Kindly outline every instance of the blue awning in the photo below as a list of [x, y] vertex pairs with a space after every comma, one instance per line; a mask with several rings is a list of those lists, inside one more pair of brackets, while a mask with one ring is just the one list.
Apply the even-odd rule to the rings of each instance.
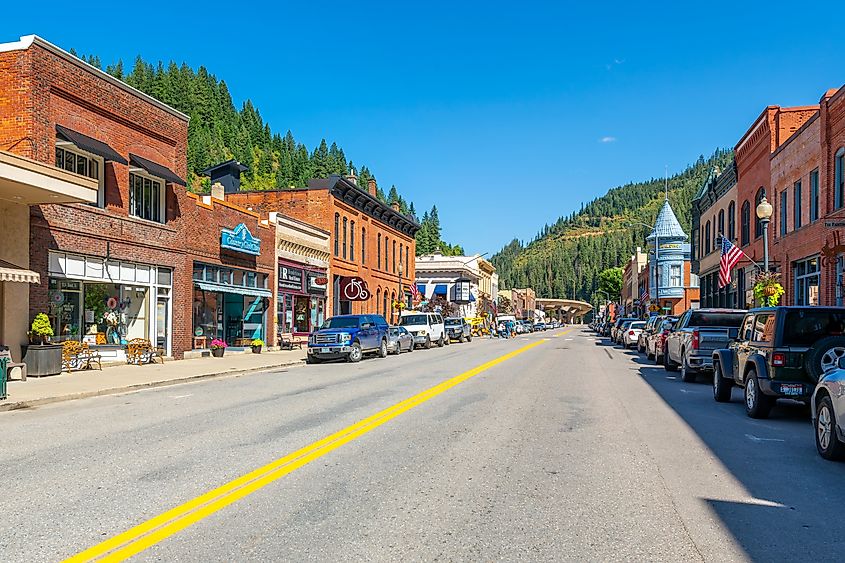
[[436, 285], [435, 285], [433, 294], [436, 295], [440, 295], [447, 296], [448, 294], [448, 289], [446, 284], [438, 284]]
[[424, 296], [425, 296], [426, 290], [426, 284], [416, 284], [416, 285], [418, 292]]
[[260, 288], [251, 288], [207, 282], [195, 281], [194, 284], [201, 289], [205, 291], [210, 291], [237, 294], [256, 297], [272, 297], [272, 292], [266, 289]]

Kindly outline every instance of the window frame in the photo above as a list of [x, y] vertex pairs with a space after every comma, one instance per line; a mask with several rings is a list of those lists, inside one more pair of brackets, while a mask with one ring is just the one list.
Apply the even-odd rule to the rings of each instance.
[[366, 265], [366, 229], [363, 225], [361, 228], [361, 248], [360, 252], [361, 256], [361, 261], [362, 265]]
[[705, 224], [704, 248], [705, 252], [705, 256], [709, 255], [712, 251], [712, 238], [711, 225], [710, 220], [707, 220]]
[[[134, 218], [159, 224], [167, 224], [166, 209], [166, 203], [167, 183], [165, 179], [154, 176], [142, 169], [130, 168], [128, 177], [129, 191], [129, 215]], [[160, 191], [158, 205], [158, 212], [161, 220], [146, 218], [135, 213], [134, 204], [135, 197], [134, 192], [135, 188], [133, 184], [133, 176], [145, 180], [150, 180], [151, 184], [151, 196], [152, 194], [153, 184], [160, 184]]]
[[810, 172], [810, 224], [818, 220], [820, 215], [819, 210], [819, 169], [817, 168]]
[[735, 240], [736, 236], [735, 201], [730, 201], [728, 208], [728, 229], [727, 235], [729, 240], [732, 242]]
[[761, 219], [757, 217], [756, 210], [757, 207], [761, 202], [764, 197], [766, 197], [766, 191], [764, 186], [760, 186], [757, 191], [755, 195], [754, 223], [755, 224], [754, 231], [755, 236], [755, 240], [761, 238], [763, 235], [763, 223]]
[[718, 214], [718, 228], [715, 236], [725, 236], [725, 210], [721, 209]]
[[802, 225], [802, 180], [800, 179], [793, 184], [793, 230], [801, 229]]
[[377, 258], [376, 269], [381, 269], [382, 246], [382, 234], [378, 232], [377, 237]]
[[[54, 166], [71, 173], [91, 179], [96, 179], [98, 183], [98, 189], [97, 202], [89, 205], [94, 205], [99, 208], [105, 208], [105, 190], [104, 173], [105, 159], [81, 149], [71, 142], [57, 139], [55, 144], [54, 157]], [[64, 153], [70, 152], [77, 158], [81, 156], [89, 161], [88, 166], [88, 174], [79, 174], [76, 170], [72, 171], [68, 170], [64, 167], [65, 157], [63, 154], [63, 167], [58, 167], [58, 156], [56, 153], [60, 150]], [[98, 175], [94, 177], [90, 175], [90, 161], [97, 163]]]
[[342, 231], [342, 257], [345, 261], [347, 258], [348, 231], [348, 217], [343, 216]]
[[741, 227], [740, 240], [741, 246], [747, 246], [750, 242], [750, 201], [745, 200], [741, 208]]
[[683, 266], [680, 264], [669, 264], [669, 287], [676, 288], [683, 287]]
[[339, 212], [336, 212], [334, 222], [334, 256], [339, 258], [340, 252], [340, 216]]
[[842, 209], [845, 204], [845, 147], [840, 147], [836, 152], [834, 156], [834, 210]]
[[780, 194], [780, 200], [779, 205], [780, 209], [778, 210], [780, 221], [780, 235], [785, 236], [788, 232], [788, 195], [787, 190], [783, 190]]
[[350, 220], [349, 245], [349, 261], [355, 261], [355, 220]]

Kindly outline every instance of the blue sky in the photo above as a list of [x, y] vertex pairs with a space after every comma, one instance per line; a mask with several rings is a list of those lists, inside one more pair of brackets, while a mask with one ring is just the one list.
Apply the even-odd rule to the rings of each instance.
[[421, 211], [437, 204], [446, 240], [463, 244], [468, 252], [494, 252], [513, 238], [531, 239], [541, 227], [619, 183], [662, 176], [665, 164], [672, 173], [717, 147], [731, 147], [767, 104], [796, 105], [816, 103], [826, 89], [845, 83], [841, 3], [830, 3], [821, 19], [818, 5], [739, 2], [677, 3], [639, 7], [640, 3], [486, 2], [295, 2], [205, 3], [195, 6], [156, 2], [115, 10], [115, 4], [91, 1], [59, 19], [48, 19], [25, 3], [5, 6], [0, 42], [35, 33], [62, 47], [100, 56], [104, 64], [120, 59], [130, 63], [138, 53], [148, 61], [172, 60], [206, 68], [226, 81], [237, 104], [250, 97], [274, 130], [290, 130], [311, 149], [324, 137], [336, 141], [356, 164], [367, 164], [386, 190], [392, 183]]

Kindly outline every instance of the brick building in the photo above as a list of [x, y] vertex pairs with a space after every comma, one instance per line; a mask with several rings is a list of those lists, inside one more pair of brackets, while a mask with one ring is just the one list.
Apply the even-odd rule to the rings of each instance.
[[625, 264], [623, 268], [623, 280], [621, 292], [621, 304], [626, 314], [630, 314], [634, 316], [638, 316], [644, 313], [641, 301], [643, 285], [641, 285], [640, 274], [646, 269], [648, 256], [643, 252], [641, 247], [637, 247], [635, 252]]
[[307, 188], [232, 193], [227, 195], [228, 200], [262, 213], [278, 212], [311, 224], [332, 234], [330, 267], [331, 278], [328, 290], [328, 314], [377, 313], [395, 321], [397, 313], [392, 304], [399, 299], [409, 304], [411, 296], [410, 286], [415, 281], [415, 234], [420, 227], [413, 219], [400, 213], [398, 206], [391, 207], [376, 199], [376, 182], [371, 180], [366, 190], [358, 186], [355, 177], [330, 176], [324, 179], [310, 180]]

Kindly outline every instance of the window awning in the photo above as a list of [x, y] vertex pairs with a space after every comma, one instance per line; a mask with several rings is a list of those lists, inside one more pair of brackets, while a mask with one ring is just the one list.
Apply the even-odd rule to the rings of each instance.
[[251, 288], [236, 286], [216, 284], [217, 283], [194, 281], [195, 285], [201, 289], [207, 291], [211, 291], [236, 294], [259, 297], [271, 297], [273, 293], [269, 290], [261, 288]]
[[416, 284], [417, 290], [421, 295], [426, 296], [426, 284]]
[[436, 295], [441, 295], [445, 296], [448, 295], [448, 289], [446, 284], [438, 284], [436, 285], [435, 285], [433, 294]]
[[130, 164], [139, 167], [143, 169], [153, 176], [164, 179], [165, 181], [183, 186], [186, 186], [186, 182], [168, 168], [164, 166], [130, 153]]
[[36, 284], [40, 283], [40, 278], [39, 274], [33, 271], [19, 267], [13, 264], [0, 260], [0, 282], [12, 282]]
[[72, 143], [80, 149], [108, 160], [124, 164], [128, 164], [127, 160], [111, 147], [107, 144], [94, 138], [88, 136], [77, 132], [57, 124], [56, 129], [57, 135], [63, 139]]

